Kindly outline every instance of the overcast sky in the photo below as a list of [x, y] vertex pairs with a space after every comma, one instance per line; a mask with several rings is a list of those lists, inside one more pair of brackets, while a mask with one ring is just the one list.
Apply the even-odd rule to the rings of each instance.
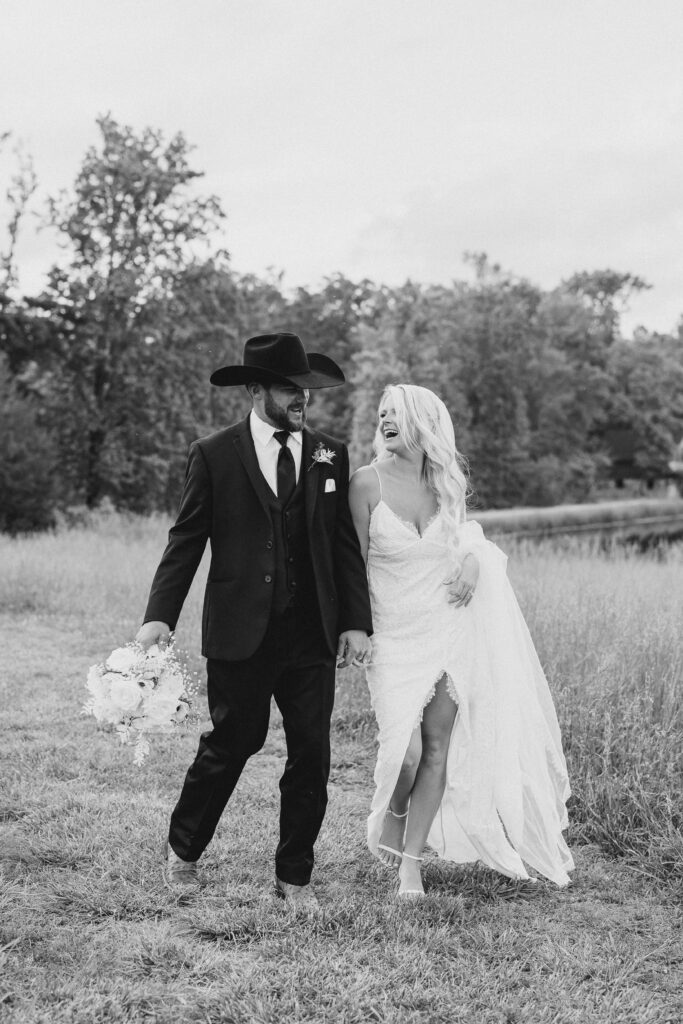
[[[465, 250], [485, 251], [505, 267], [547, 288], [576, 271], [609, 267], [638, 274], [654, 287], [635, 301], [625, 324], [669, 332], [683, 314], [683, 0], [182, 0], [0, 0], [0, 130], [12, 130], [34, 155], [42, 197], [72, 183], [86, 148], [97, 140], [96, 115], [107, 112], [123, 123], [183, 132], [196, 147], [194, 165], [206, 173], [201, 190], [218, 194], [228, 215], [224, 238], [236, 271], [284, 270], [286, 286], [317, 285], [333, 271], [395, 285], [408, 279], [444, 283], [469, 276], [461, 257]], [[48, 233], [30, 230], [20, 251], [23, 288], [37, 291], [56, 250]], [[12, 163], [6, 150], [0, 159], [3, 189]]]

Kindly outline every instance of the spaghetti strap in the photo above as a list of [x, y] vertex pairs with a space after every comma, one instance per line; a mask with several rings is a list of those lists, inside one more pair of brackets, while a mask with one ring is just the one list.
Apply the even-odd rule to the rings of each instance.
[[375, 465], [371, 462], [371, 468], [373, 468], [377, 476], [380, 492], [380, 501], [383, 501], [382, 483], [380, 474]]

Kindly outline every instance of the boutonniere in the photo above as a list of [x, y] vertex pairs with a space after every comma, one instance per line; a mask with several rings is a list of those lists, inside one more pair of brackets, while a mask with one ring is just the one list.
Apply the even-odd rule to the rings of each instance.
[[322, 442], [320, 442], [312, 454], [312, 463], [308, 468], [309, 472], [316, 464], [327, 464], [332, 465], [337, 453], [330, 449], [325, 448]]

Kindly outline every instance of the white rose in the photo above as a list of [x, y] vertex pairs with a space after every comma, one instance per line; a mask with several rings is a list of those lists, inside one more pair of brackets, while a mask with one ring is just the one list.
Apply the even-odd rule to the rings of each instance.
[[[100, 673], [98, 682], [94, 673], [88, 677], [88, 686], [93, 696], [90, 705], [93, 714], [98, 721], [116, 725], [121, 717], [121, 713], [116, 705], [111, 702], [111, 684], [120, 681], [122, 677], [116, 673]], [[94, 686], [98, 692], [93, 691]]]
[[112, 704], [121, 715], [130, 715], [136, 710], [142, 699], [143, 692], [135, 681], [122, 676], [115, 675], [111, 684], [110, 699]]
[[109, 685], [106, 681], [100, 665], [94, 665], [89, 668], [86, 684], [89, 691], [95, 700], [102, 700], [109, 694]]
[[162, 694], [157, 690], [154, 695], [145, 701], [144, 710], [145, 717], [150, 727], [160, 727], [170, 724], [178, 706], [178, 701], [175, 697]]
[[157, 692], [165, 697], [177, 701], [184, 691], [184, 680], [181, 672], [173, 669], [167, 669], [162, 672], [159, 678], [157, 688]]
[[90, 694], [90, 698], [85, 706], [84, 710], [91, 714], [100, 722], [108, 720], [108, 709], [109, 684], [105, 679], [100, 665], [92, 665], [89, 670], [86, 682], [86, 686]]
[[131, 671], [140, 658], [140, 652], [131, 647], [123, 647], [114, 650], [107, 659], [105, 666], [109, 671], [121, 673], [127, 673]]

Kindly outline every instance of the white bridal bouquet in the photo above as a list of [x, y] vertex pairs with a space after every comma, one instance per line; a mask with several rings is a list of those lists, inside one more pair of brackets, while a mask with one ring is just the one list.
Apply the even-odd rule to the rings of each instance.
[[146, 650], [140, 645], [134, 642], [114, 650], [104, 663], [91, 666], [85, 683], [91, 696], [83, 708], [83, 713], [93, 715], [98, 722], [114, 726], [123, 744], [135, 744], [134, 764], [142, 765], [150, 749], [147, 735], [151, 733], [170, 733], [187, 718], [192, 702], [193, 690], [171, 643], [164, 649], [155, 644]]

